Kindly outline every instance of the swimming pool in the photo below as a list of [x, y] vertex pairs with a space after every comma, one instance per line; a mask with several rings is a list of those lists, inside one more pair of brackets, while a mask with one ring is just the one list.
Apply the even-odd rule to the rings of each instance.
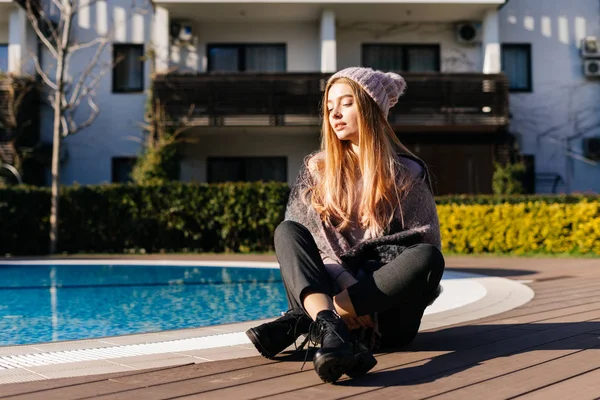
[[205, 326], [275, 317], [288, 308], [279, 270], [275, 268], [222, 267], [214, 266], [110, 265], [0, 265], [0, 346], [92, 338]]

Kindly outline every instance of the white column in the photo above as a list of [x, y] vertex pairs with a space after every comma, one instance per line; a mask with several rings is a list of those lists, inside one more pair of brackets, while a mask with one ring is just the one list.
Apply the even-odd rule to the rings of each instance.
[[29, 23], [25, 10], [19, 7], [11, 11], [9, 18], [9, 35], [8, 58], [8, 72], [19, 75], [24, 74], [28, 74], [33, 75], [35, 71], [33, 62], [33, 58], [36, 54], [37, 38]]
[[155, 53], [155, 69], [156, 73], [166, 73], [169, 68], [169, 63], [170, 51], [169, 53], [170, 42], [169, 27], [170, 29], [169, 13], [167, 9], [163, 7], [157, 6], [155, 10], [152, 29], [153, 35], [153, 41]]
[[491, 10], [486, 13], [483, 23], [482, 41], [483, 61], [483, 73], [488, 73], [488, 74], [501, 72], [501, 55], [500, 44], [499, 21], [499, 13], [495, 10]]
[[335, 72], [337, 68], [336, 29], [335, 22], [335, 13], [330, 10], [324, 10], [321, 15], [320, 34], [321, 65], [321, 72], [326, 73], [331, 72]]

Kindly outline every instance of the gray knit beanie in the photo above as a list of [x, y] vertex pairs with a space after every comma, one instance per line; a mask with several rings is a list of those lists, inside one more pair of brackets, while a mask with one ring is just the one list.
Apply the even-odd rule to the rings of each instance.
[[397, 103], [399, 98], [404, 92], [406, 88], [406, 83], [403, 77], [398, 74], [391, 72], [384, 72], [363, 67], [351, 67], [339, 71], [330, 77], [329, 81], [339, 78], [348, 78], [359, 84], [373, 99], [378, 105], [386, 118], [387, 118], [390, 109]]

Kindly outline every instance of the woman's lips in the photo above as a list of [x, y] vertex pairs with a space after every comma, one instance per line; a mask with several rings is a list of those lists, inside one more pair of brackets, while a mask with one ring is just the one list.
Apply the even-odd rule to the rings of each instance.
[[334, 129], [338, 130], [342, 129], [347, 125], [344, 123], [338, 123], [334, 125]]

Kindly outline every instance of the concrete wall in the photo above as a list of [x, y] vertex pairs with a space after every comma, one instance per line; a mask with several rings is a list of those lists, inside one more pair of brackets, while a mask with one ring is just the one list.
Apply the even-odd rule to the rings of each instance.
[[195, 138], [196, 142], [192, 144], [186, 144], [183, 148], [183, 160], [181, 166], [181, 180], [188, 181], [206, 182], [207, 178], [207, 157], [248, 156], [282, 156], [287, 157], [287, 178], [289, 183], [293, 182], [302, 164], [304, 157], [311, 152], [317, 150], [319, 146], [319, 131], [301, 130], [292, 134], [286, 133], [280, 129], [241, 129], [228, 128], [219, 133], [205, 134], [192, 134]]
[[195, 43], [185, 46], [172, 45], [170, 49], [171, 59], [171, 65], [183, 71], [205, 72], [207, 67], [207, 59], [206, 54], [207, 44], [230, 43], [285, 43], [287, 50], [287, 72], [311, 72], [318, 71], [320, 67], [319, 60], [319, 31], [317, 22], [279, 23], [215, 23], [197, 22], [191, 26], [196, 37]]
[[[142, 132], [140, 125], [143, 121], [147, 93], [112, 93], [112, 71], [108, 71], [97, 86], [95, 97], [100, 113], [92, 125], [76, 135], [66, 138], [63, 142], [66, 152], [66, 158], [61, 167], [61, 180], [65, 185], [77, 182], [81, 184], [93, 184], [111, 181], [111, 158], [119, 156], [136, 156], [140, 153]], [[83, 9], [75, 19], [74, 37], [81, 43], [103, 35], [110, 35], [113, 43], [149, 44], [151, 14], [148, 9], [132, 8], [131, 3], [142, 3], [128, 0], [103, 0]], [[75, 54], [72, 59], [70, 71], [71, 77], [78, 78], [80, 73], [94, 55], [95, 49], [89, 49]], [[52, 110], [46, 106], [42, 112], [42, 136], [45, 141], [52, 142]], [[52, 73], [56, 64], [47, 51], [43, 53], [45, 71]], [[106, 65], [112, 62], [112, 46], [108, 45], [103, 53], [99, 65]], [[76, 116], [77, 121], [87, 120], [90, 110], [84, 102]], [[145, 90], [149, 88], [149, 66], [145, 72]]]
[[442, 72], [477, 72], [482, 70], [482, 51], [480, 45], [467, 46], [459, 44], [455, 39], [453, 24], [449, 23], [432, 24], [420, 23], [403, 24], [359, 23], [354, 23], [339, 21], [337, 31], [338, 69], [361, 65], [362, 57], [362, 43], [429, 44], [439, 44], [441, 53], [440, 58]]
[[[579, 40], [587, 35], [600, 36], [600, 2], [596, 0], [545, 1], [533, 0], [512, 0], [502, 9], [500, 21], [501, 39], [502, 43], [531, 43], [532, 61], [533, 93], [513, 93], [510, 97], [512, 118], [511, 130], [519, 135], [523, 152], [535, 155], [537, 172], [559, 173], [567, 183], [559, 189], [565, 191], [589, 191], [600, 192], [600, 164], [593, 165], [567, 155], [569, 151], [580, 154], [583, 137], [600, 135], [600, 87], [598, 81], [586, 79], [583, 74], [583, 63], [579, 53]], [[539, 191], [547, 191], [550, 186], [544, 186]]]

